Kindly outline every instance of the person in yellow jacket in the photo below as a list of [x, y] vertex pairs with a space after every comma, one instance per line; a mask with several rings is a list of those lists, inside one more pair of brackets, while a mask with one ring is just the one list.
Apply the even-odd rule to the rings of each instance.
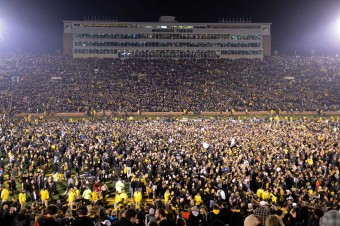
[[134, 200], [136, 208], [139, 208], [140, 206], [140, 205], [142, 198], [142, 192], [141, 194], [140, 190], [137, 189], [134, 193]]
[[271, 198], [271, 202], [276, 204], [278, 199], [277, 195], [276, 197], [275, 194], [271, 192], [269, 196]]
[[119, 206], [119, 205], [122, 201], [122, 197], [121, 197], [120, 193], [116, 193], [114, 201], [114, 204], [115, 208]]
[[270, 193], [268, 191], [264, 190], [262, 193], [262, 200], [266, 201], [269, 200], [270, 196]]
[[26, 205], [26, 195], [24, 190], [23, 189], [19, 195], [19, 202], [21, 206], [21, 209], [25, 209]]
[[164, 194], [164, 197], [165, 203], [168, 203], [170, 195], [170, 194], [169, 190], [166, 190]]
[[71, 187], [68, 193], [68, 201], [70, 209], [71, 209], [73, 205], [75, 202], [76, 197], [76, 193], [74, 189], [72, 188]]
[[2, 203], [7, 202], [9, 197], [9, 191], [6, 187], [2, 187], [1, 190], [1, 197]]
[[194, 198], [195, 204], [196, 206], [200, 206], [200, 205], [202, 201], [202, 199], [200, 193], [197, 193]]
[[99, 198], [98, 193], [95, 191], [93, 191], [92, 194], [91, 202], [94, 203], [96, 203]]
[[49, 193], [47, 189], [45, 188], [43, 188], [40, 192], [41, 199], [43, 206], [44, 204], [46, 208], [48, 207]]
[[124, 204], [127, 203], [129, 198], [128, 197], [127, 193], [123, 190], [121, 194], [120, 195], [121, 200]]
[[79, 207], [81, 203], [82, 196], [80, 190], [76, 187], [73, 188], [73, 189], [75, 193], [75, 203], [76, 207]]
[[259, 188], [256, 192], [257, 197], [261, 200], [262, 200], [262, 195], [264, 191], [262, 188]]

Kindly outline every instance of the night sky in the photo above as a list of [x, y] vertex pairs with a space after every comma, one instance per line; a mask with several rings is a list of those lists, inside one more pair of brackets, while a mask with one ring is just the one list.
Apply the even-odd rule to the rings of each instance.
[[157, 21], [160, 16], [164, 15], [175, 16], [179, 22], [217, 22], [220, 17], [237, 18], [247, 18], [251, 17], [253, 22], [265, 22], [272, 23], [272, 50], [279, 50], [279, 53], [291, 54], [296, 51], [302, 54], [313, 49], [320, 53], [328, 53], [340, 50], [340, 35], [336, 37], [335, 32], [331, 29], [334, 22], [340, 19], [340, 0], [195, 0], [86, 0], [0, 0], [0, 52], [18, 51], [30, 54], [56, 54], [58, 49], [62, 49], [63, 20], [83, 20], [84, 16], [88, 17], [95, 16], [106, 16], [117, 17], [119, 21]]

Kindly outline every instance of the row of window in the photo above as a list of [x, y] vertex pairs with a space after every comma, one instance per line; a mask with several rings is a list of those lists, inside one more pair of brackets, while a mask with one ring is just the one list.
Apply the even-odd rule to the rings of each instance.
[[235, 25], [228, 24], [222, 25], [218, 24], [220, 25], [207, 25], [207, 28], [220, 29], [260, 29], [261, 27], [261, 25], [250, 25], [234, 24]]
[[215, 51], [174, 51], [176, 50], [168, 51], [163, 51], [165, 50], [157, 51], [129, 51], [123, 50], [118, 52], [118, 57], [123, 58], [218, 58], [221, 56]]
[[128, 24], [108, 23], [92, 23], [94, 24], [86, 23], [83, 23], [79, 24], [74, 24], [75, 27], [106, 27], [127, 28], [149, 28], [153, 29], [164, 28], [178, 29], [176, 28], [183, 29], [191, 28], [190, 29], [194, 28], [199, 29], [204, 29], [208, 28], [213, 29], [260, 29], [262, 25], [252, 25], [246, 24], [248, 25], [236, 24], [227, 24], [211, 25], [203, 26], [205, 25], [195, 26], [169, 26], [159, 25], [155, 26], [136, 24]]
[[190, 56], [192, 55], [196, 57], [210, 57], [213, 55], [219, 56], [220, 54], [225, 55], [261, 55], [263, 50], [231, 50], [225, 51], [203, 50], [134, 50], [100, 49], [74, 49], [74, 54], [118, 54], [119, 57], [173, 57], [173, 58], [186, 56]]
[[229, 50], [227, 51], [221, 51], [221, 54], [224, 55], [260, 55], [262, 54], [262, 50]]
[[117, 49], [75, 49], [72, 51], [76, 54], [117, 54]]
[[218, 51], [210, 51], [212, 50], [204, 51], [195, 51], [173, 50], [158, 50], [154, 51], [144, 50], [140, 51], [136, 50], [110, 50], [106, 49], [100, 50], [75, 49], [74, 52], [76, 54], [118, 54], [118, 57], [123, 58], [219, 58], [221, 54], [218, 54]]
[[262, 36], [260, 35], [241, 35], [219, 34], [185, 34], [153, 33], [149, 33], [127, 34], [94, 34], [90, 33], [92, 34], [74, 34], [74, 38], [77, 39], [82, 38], [87, 39], [91, 38], [110, 39], [209, 39], [240, 40], [261, 40]]
[[74, 41], [74, 46], [116, 46], [121, 47], [119, 46], [132, 47], [261, 47], [261, 43], [257, 42], [258, 43], [208, 43], [186, 42], [107, 42], [85, 41], [76, 41], [75, 43]]

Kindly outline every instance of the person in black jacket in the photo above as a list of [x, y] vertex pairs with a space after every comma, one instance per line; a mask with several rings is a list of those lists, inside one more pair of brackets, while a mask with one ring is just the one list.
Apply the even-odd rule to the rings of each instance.
[[61, 224], [55, 220], [55, 216], [57, 215], [58, 211], [57, 207], [53, 205], [51, 205], [46, 208], [46, 216], [43, 217], [38, 220], [39, 224], [39, 226], [61, 226]]
[[222, 222], [220, 210], [219, 206], [215, 204], [214, 206], [213, 204], [213, 209], [212, 211], [208, 213], [207, 218], [207, 224], [210, 226], [218, 225], [220, 224], [224, 225], [224, 223]]
[[27, 210], [25, 209], [21, 209], [18, 215], [15, 216], [13, 220], [12, 225], [25, 226], [29, 226], [30, 224], [30, 217], [31, 216], [27, 215]]
[[232, 226], [236, 226], [243, 225], [245, 219], [243, 215], [240, 210], [241, 210], [240, 206], [236, 206], [234, 211], [232, 212], [231, 217], [230, 224], [228, 225]]
[[191, 210], [191, 214], [190, 212], [189, 218], [187, 222], [188, 226], [200, 226], [205, 224], [206, 222], [203, 216], [199, 211], [197, 207], [198, 206], [194, 206]]
[[165, 210], [161, 208], [161, 209], [158, 210], [158, 217], [156, 213], [156, 215], [157, 219], [159, 216], [160, 221], [159, 222], [159, 226], [175, 226], [175, 222], [167, 218], [167, 216]]
[[125, 216], [120, 219], [122, 220], [117, 221], [112, 224], [112, 226], [132, 226], [136, 221], [137, 216], [137, 212], [133, 209], [129, 209], [125, 211], [124, 215]]
[[220, 211], [221, 219], [222, 221], [225, 225], [230, 224], [230, 220], [231, 220], [232, 213], [226, 202], [223, 202], [222, 205], [222, 207]]
[[78, 210], [78, 217], [73, 221], [72, 226], [94, 226], [94, 225], [90, 218], [87, 216], [88, 212], [87, 207], [85, 206], [81, 206]]

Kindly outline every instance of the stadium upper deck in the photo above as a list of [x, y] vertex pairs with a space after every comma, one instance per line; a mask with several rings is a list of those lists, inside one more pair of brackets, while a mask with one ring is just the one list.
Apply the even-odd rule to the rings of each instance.
[[265, 56], [271, 56], [271, 36], [270, 32], [271, 24], [267, 23], [235, 22], [221, 23], [180, 23], [175, 21], [175, 17], [164, 16], [157, 22], [130, 22], [108, 21], [64, 21], [64, 55], [72, 56], [75, 58], [90, 58], [94, 57], [101, 58], [225, 58], [232, 59], [245, 58], [252, 59], [256, 58], [261, 59]]

